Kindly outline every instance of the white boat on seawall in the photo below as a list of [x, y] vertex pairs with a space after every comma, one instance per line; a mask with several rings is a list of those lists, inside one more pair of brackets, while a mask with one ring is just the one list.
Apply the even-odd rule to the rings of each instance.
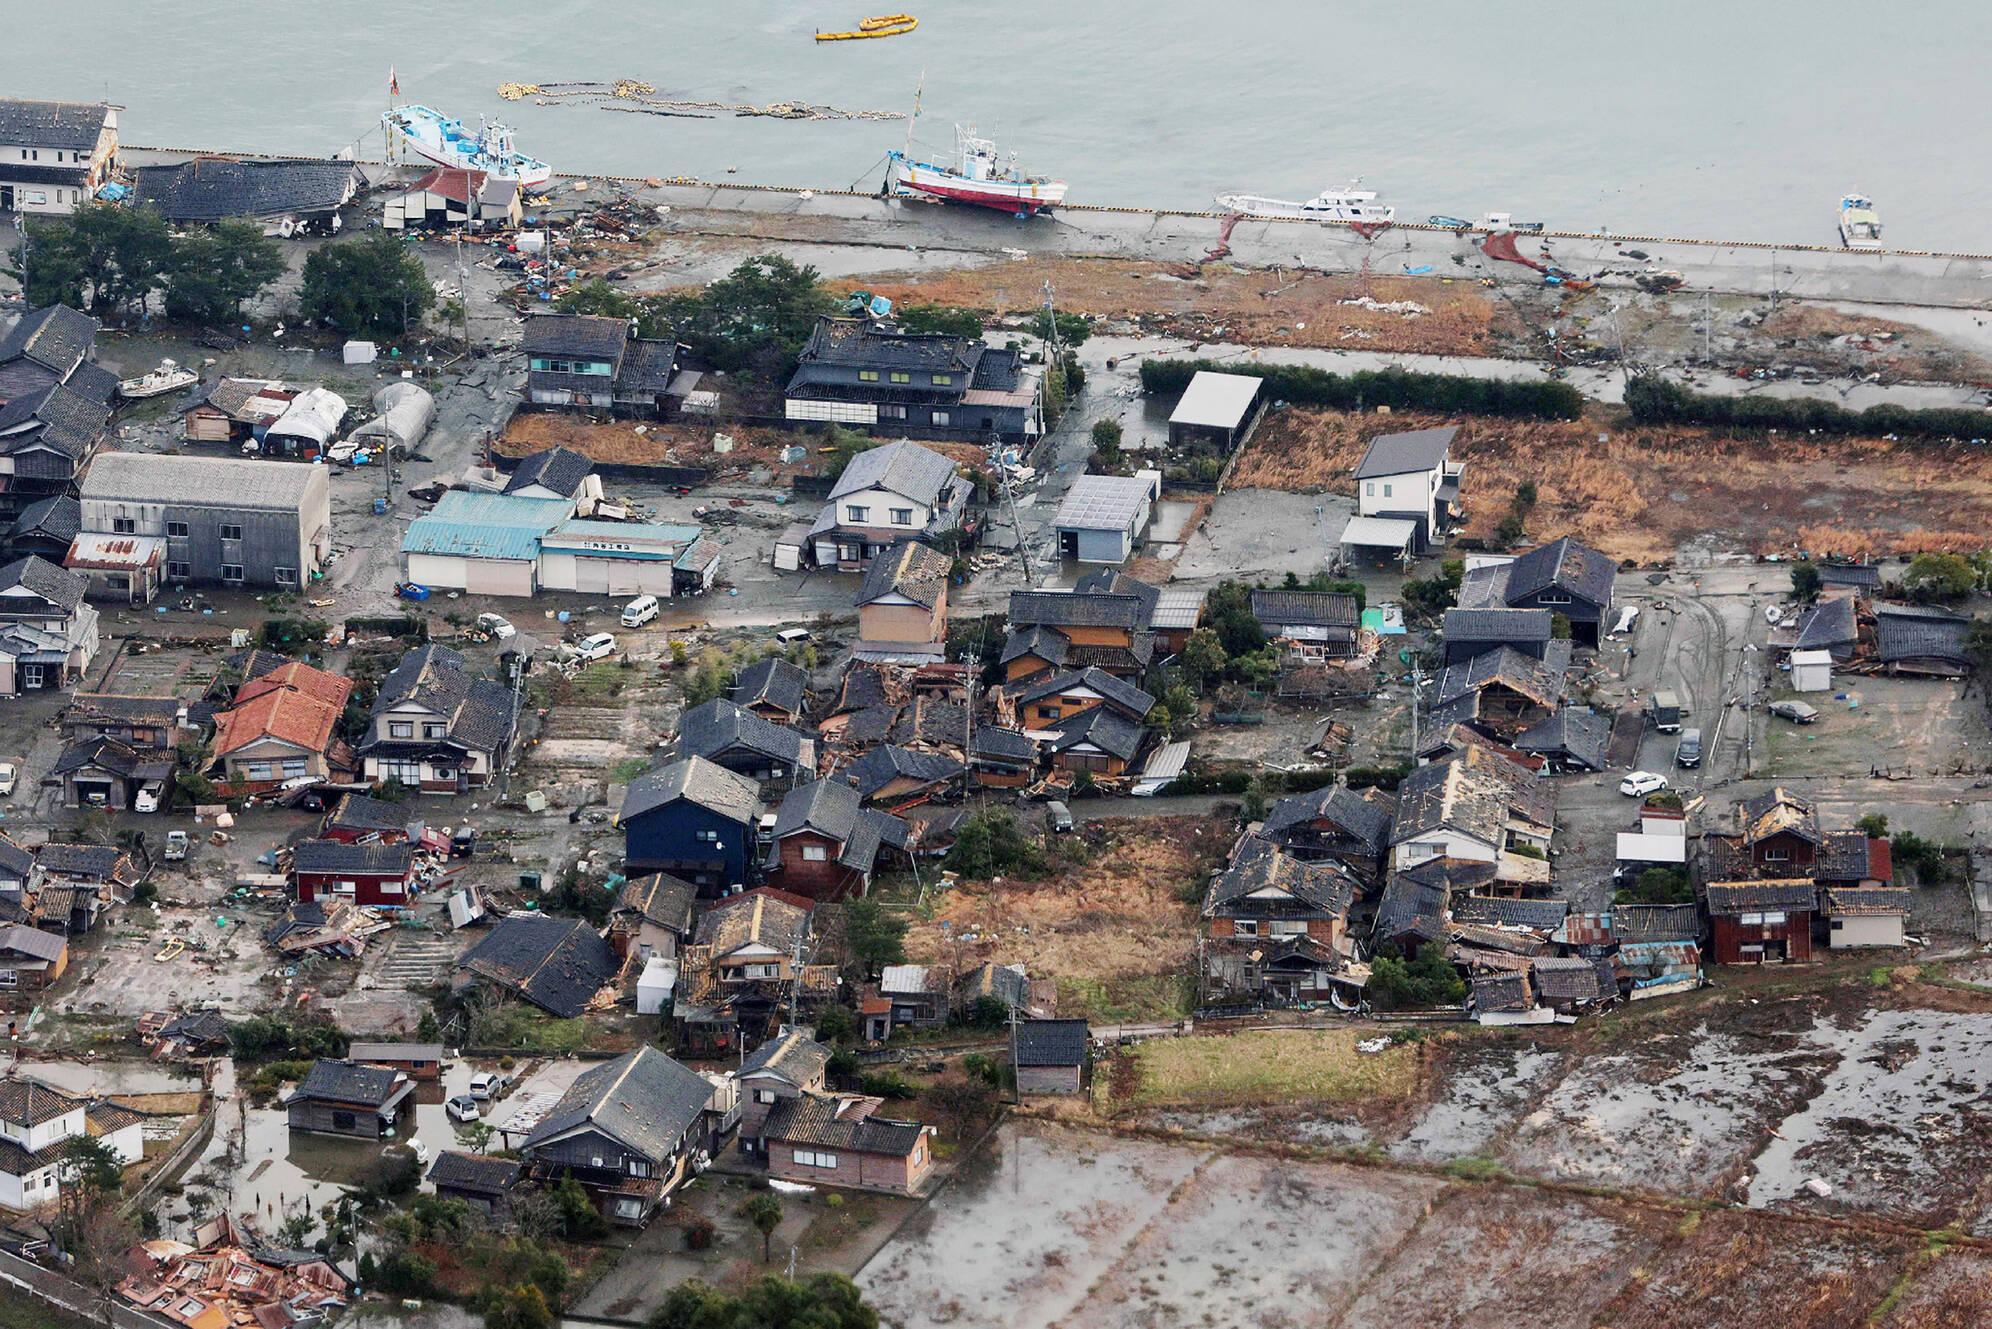
[[1255, 218], [1316, 220], [1334, 222], [1388, 223], [1394, 219], [1394, 207], [1378, 204], [1376, 193], [1356, 188], [1359, 181], [1354, 181], [1342, 190], [1326, 190], [1304, 203], [1246, 194], [1220, 194], [1215, 200], [1223, 211]]
[[919, 195], [1000, 210], [1021, 217], [1048, 210], [1064, 202], [1067, 182], [1023, 175], [1017, 167], [1014, 152], [1007, 164], [1001, 161], [992, 141], [976, 137], [973, 127], [956, 126], [957, 159], [954, 165], [939, 165], [915, 159], [908, 151], [890, 151], [891, 186], [896, 193]]
[[481, 119], [479, 129], [473, 133], [464, 123], [425, 106], [409, 105], [387, 111], [383, 117], [391, 149], [398, 133], [408, 149], [443, 167], [482, 172], [496, 180], [516, 180], [523, 188], [543, 184], [553, 175], [550, 165], [516, 151], [511, 127]]
[[1882, 224], [1870, 198], [1858, 192], [1851, 192], [1840, 200], [1838, 224], [1843, 245], [1849, 249], [1866, 250], [1880, 250], [1882, 246]]
[[171, 359], [163, 359], [156, 368], [137, 378], [121, 380], [119, 386], [120, 395], [128, 399], [149, 398], [191, 386], [199, 381], [199, 372], [183, 367]]

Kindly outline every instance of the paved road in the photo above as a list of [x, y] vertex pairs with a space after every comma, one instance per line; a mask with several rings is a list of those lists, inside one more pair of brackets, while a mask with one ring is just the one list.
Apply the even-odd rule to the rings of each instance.
[[[0, 1251], [0, 1280], [8, 1289], [6, 1296], [31, 1295], [93, 1323], [102, 1323], [102, 1301], [84, 1287], [39, 1266]], [[118, 1302], [112, 1309], [113, 1329], [175, 1329], [170, 1323]]]

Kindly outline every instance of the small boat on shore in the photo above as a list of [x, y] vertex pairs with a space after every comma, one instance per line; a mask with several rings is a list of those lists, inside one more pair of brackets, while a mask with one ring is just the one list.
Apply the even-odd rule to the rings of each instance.
[[156, 368], [139, 377], [119, 381], [120, 396], [129, 399], [150, 398], [191, 386], [199, 381], [199, 372], [183, 367], [170, 358], [163, 359]]
[[422, 157], [444, 167], [482, 172], [495, 180], [516, 181], [524, 188], [548, 182], [553, 172], [550, 165], [516, 151], [511, 127], [481, 118], [479, 129], [473, 134], [464, 123], [425, 106], [411, 105], [392, 109], [382, 116], [391, 150], [399, 133], [401, 143]]
[[992, 141], [976, 137], [973, 126], [956, 126], [957, 154], [954, 165], [942, 165], [918, 160], [911, 155], [910, 132], [907, 150], [888, 152], [891, 188], [896, 192], [959, 202], [1011, 213], [1020, 218], [1046, 211], [1063, 202], [1067, 188], [1066, 182], [1021, 174], [1013, 152], [1008, 163], [1002, 162]]
[[817, 42], [839, 41], [888, 37], [910, 32], [918, 27], [918, 19], [914, 15], [898, 14], [862, 18], [855, 30], [830, 32], [816, 31], [814, 37]]
[[1249, 194], [1221, 194], [1216, 197], [1217, 205], [1226, 212], [1260, 219], [1294, 219], [1339, 222], [1386, 223], [1394, 220], [1394, 208], [1377, 203], [1377, 193], [1358, 189], [1359, 181], [1353, 181], [1343, 190], [1326, 190], [1306, 202], [1296, 202]]
[[1858, 192], [1851, 192], [1842, 198], [1839, 205], [1838, 226], [1843, 245], [1847, 248], [1858, 250], [1880, 250], [1882, 246], [1882, 225], [1871, 198]]

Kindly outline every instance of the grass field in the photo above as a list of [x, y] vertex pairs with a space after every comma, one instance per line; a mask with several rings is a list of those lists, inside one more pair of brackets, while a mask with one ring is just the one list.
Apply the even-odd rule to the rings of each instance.
[[1144, 1105], [1255, 1105], [1307, 1100], [1398, 1100], [1408, 1096], [1416, 1084], [1420, 1059], [1416, 1045], [1402, 1043], [1377, 1054], [1360, 1053], [1355, 1046], [1369, 1031], [1344, 1030], [1255, 1032], [1226, 1037], [1195, 1037], [1151, 1040], [1135, 1052], [1139, 1078], [1132, 1101]]

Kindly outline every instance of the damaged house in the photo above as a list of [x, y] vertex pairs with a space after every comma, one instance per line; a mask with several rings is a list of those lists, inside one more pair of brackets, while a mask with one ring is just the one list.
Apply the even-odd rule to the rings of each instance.
[[1617, 565], [1608, 556], [1564, 537], [1508, 561], [1489, 561], [1466, 571], [1456, 604], [1459, 609], [1544, 609], [1560, 615], [1570, 624], [1570, 638], [1575, 644], [1597, 647], [1611, 612]]
[[1391, 838], [1393, 866], [1401, 871], [1431, 859], [1468, 860], [1492, 865], [1494, 879], [1515, 889], [1548, 882], [1547, 856], [1553, 834], [1556, 798], [1554, 787], [1536, 779], [1531, 771], [1480, 745], [1469, 745], [1462, 753], [1414, 770], [1401, 784]]
[[485, 986], [519, 997], [559, 1018], [574, 1018], [595, 1007], [604, 995], [613, 1000], [613, 984], [624, 963], [606, 940], [581, 920], [517, 913], [501, 919], [493, 930], [457, 960], [454, 989], [460, 992], [469, 987]]
[[1392, 817], [1391, 810], [1339, 784], [1282, 799], [1270, 808], [1259, 832], [1260, 836], [1299, 858], [1309, 861], [1333, 859], [1356, 869], [1365, 879], [1374, 880], [1380, 871], [1389, 840]]
[[860, 792], [844, 779], [826, 778], [796, 787], [783, 798], [772, 832], [772, 842], [764, 868], [770, 879], [789, 892], [820, 900], [868, 894], [873, 873], [883, 858], [907, 850], [910, 827], [899, 817], [863, 806]]
[[1280, 1004], [1328, 1001], [1351, 1007], [1358, 1002], [1368, 973], [1345, 934], [1347, 915], [1358, 886], [1348, 871], [1334, 862], [1307, 862], [1263, 839], [1249, 835], [1240, 841], [1228, 866], [1214, 876], [1201, 911], [1205, 926], [1199, 949], [1204, 1002], [1245, 997]]
[[864, 570], [872, 559], [903, 539], [929, 541], [963, 526], [971, 487], [950, 458], [905, 439], [859, 452], [843, 469], [807, 537], [817, 566], [852, 572]]
[[461, 793], [488, 785], [500, 768], [514, 735], [514, 697], [511, 689], [492, 679], [472, 676], [461, 653], [436, 644], [410, 650], [381, 682], [358, 753], [368, 782], [396, 781], [408, 789], [429, 793]]
[[644, 773], [629, 783], [616, 822], [624, 834], [624, 871], [630, 874], [669, 873], [694, 883], [706, 895], [719, 895], [727, 887], [744, 883], [754, 868], [760, 792], [753, 781], [700, 756], [690, 756]]
[[1435, 732], [1456, 724], [1467, 725], [1491, 738], [1508, 743], [1555, 715], [1562, 697], [1569, 655], [1568, 642], [1553, 642], [1547, 659], [1538, 660], [1505, 645], [1446, 668], [1440, 676], [1437, 699], [1430, 716], [1430, 725]]
[[855, 598], [859, 623], [856, 659], [899, 664], [941, 663], [945, 658], [948, 624], [948, 582], [951, 563], [949, 556], [917, 541], [905, 538], [873, 558]]

